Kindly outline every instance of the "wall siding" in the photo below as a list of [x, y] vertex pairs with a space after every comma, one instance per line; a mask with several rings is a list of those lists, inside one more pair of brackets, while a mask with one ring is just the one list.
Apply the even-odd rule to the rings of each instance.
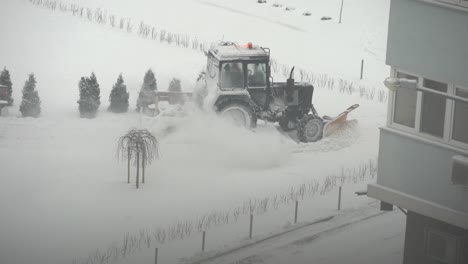
[[468, 87], [468, 11], [439, 6], [418, 0], [392, 0], [390, 11], [387, 50], [387, 64], [394, 67], [440, 81], [453, 83], [461, 86]]
[[397, 133], [387, 129], [381, 129], [380, 136], [379, 161], [377, 184], [405, 193], [463, 212], [468, 213], [468, 188], [460, 185], [453, 185], [450, 173], [453, 156], [462, 154], [451, 149], [442, 147], [424, 142], [408, 137], [403, 133]]

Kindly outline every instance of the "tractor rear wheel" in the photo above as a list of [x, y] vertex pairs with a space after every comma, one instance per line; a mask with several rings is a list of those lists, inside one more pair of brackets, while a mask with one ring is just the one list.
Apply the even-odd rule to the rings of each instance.
[[257, 120], [256, 115], [253, 109], [247, 103], [241, 102], [229, 102], [218, 107], [218, 110], [221, 116], [222, 116], [235, 125], [248, 128], [252, 128], [256, 127]]
[[300, 141], [305, 143], [310, 142], [315, 142], [319, 140], [323, 137], [323, 131], [324, 125], [323, 121], [319, 118], [311, 115], [307, 115], [302, 118], [298, 124], [297, 130], [297, 134]]

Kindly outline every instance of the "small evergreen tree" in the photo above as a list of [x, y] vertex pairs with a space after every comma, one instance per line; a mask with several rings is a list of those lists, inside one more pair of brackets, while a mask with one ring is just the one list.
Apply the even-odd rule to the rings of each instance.
[[93, 72], [89, 78], [85, 77], [81, 77], [79, 84], [79, 93], [80, 97], [78, 101], [79, 107], [80, 116], [83, 118], [94, 118], [100, 105], [100, 90], [98, 82], [94, 72]]
[[96, 110], [96, 112], [100, 105], [100, 87], [98, 83], [97, 79], [94, 73], [95, 72], [93, 72], [90, 77], [89, 81], [89, 85], [91, 92], [92, 97], [95, 104]]
[[78, 100], [80, 116], [83, 117], [92, 117], [91, 114], [93, 111], [92, 102], [91, 104], [90, 90], [88, 87], [88, 78], [84, 77], [81, 77], [79, 84], [79, 93], [80, 99]]
[[154, 72], [150, 69], [145, 73], [144, 80], [139, 95], [137, 99], [137, 111], [140, 111], [141, 106], [142, 107], [146, 107], [149, 103], [150, 100], [151, 102], [151, 92], [153, 92], [157, 90], [157, 81]]
[[118, 77], [117, 81], [114, 85], [109, 97], [110, 105], [108, 109], [108, 111], [114, 112], [115, 113], [120, 113], [127, 112], [129, 104], [129, 93], [127, 92], [127, 88], [125, 84], [121, 73]]
[[152, 91], [156, 91], [157, 89], [157, 80], [156, 80], [154, 72], [150, 69], [145, 73], [144, 80], [144, 82], [141, 88], [141, 90]]
[[7, 88], [7, 94], [5, 95], [0, 95], [1, 96], [0, 100], [4, 100], [7, 101], [9, 106], [11, 106], [12, 105], [14, 100], [12, 98], [12, 84], [10, 75], [9, 71], [5, 67], [1, 73], [0, 74], [0, 85], [6, 86]]
[[173, 79], [170, 83], [169, 86], [168, 91], [173, 92], [180, 92], [182, 91], [181, 87], [181, 83], [180, 79], [174, 78]]
[[41, 102], [37, 91], [35, 90], [36, 86], [36, 82], [35, 77], [33, 73], [31, 73], [27, 81], [25, 82], [22, 93], [22, 101], [20, 107], [20, 111], [23, 117], [39, 117], [41, 110], [41, 105], [40, 107]]

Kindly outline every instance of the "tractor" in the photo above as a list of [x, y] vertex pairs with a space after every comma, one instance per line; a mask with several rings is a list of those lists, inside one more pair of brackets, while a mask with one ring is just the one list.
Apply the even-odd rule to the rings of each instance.
[[[212, 108], [222, 116], [227, 118], [238, 125], [255, 129], [258, 119], [278, 123], [282, 130], [287, 131], [296, 130], [298, 139], [302, 142], [314, 142], [333, 133], [346, 121], [348, 113], [357, 108], [357, 104], [353, 105], [336, 117], [319, 116], [312, 103], [314, 88], [312, 84], [295, 82], [293, 77], [294, 71], [294, 66], [286, 82], [274, 82], [271, 75], [270, 58], [270, 49], [256, 46], [251, 43], [241, 46], [231, 42], [222, 42], [210, 48], [207, 54], [207, 63], [206, 70], [200, 74], [194, 92], [190, 97], [195, 103], [204, 108]], [[156, 102], [168, 100], [172, 97], [181, 97], [178, 92], [156, 92]]]

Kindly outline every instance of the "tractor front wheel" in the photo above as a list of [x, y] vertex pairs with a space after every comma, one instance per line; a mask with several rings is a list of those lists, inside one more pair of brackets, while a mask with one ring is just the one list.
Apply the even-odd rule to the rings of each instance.
[[305, 143], [310, 142], [315, 142], [321, 139], [323, 135], [323, 131], [324, 125], [323, 121], [319, 118], [311, 115], [307, 115], [300, 120], [298, 124], [297, 130], [297, 134], [300, 141]]

